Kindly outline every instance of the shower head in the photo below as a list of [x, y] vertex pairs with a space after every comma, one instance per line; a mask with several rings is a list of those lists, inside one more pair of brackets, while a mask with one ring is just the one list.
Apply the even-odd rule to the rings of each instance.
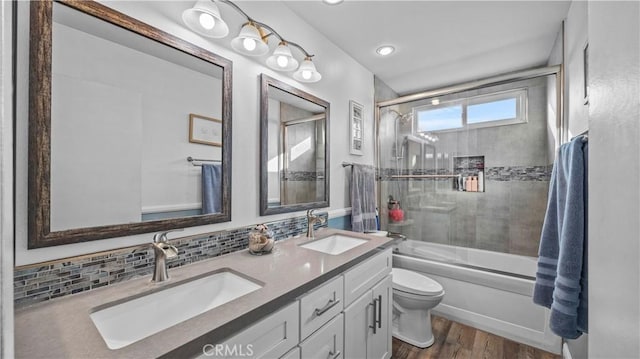
[[413, 112], [413, 111], [402, 114], [399, 111], [392, 109], [387, 110], [396, 114], [395, 120], [397, 120], [403, 123], [408, 123], [412, 122], [414, 117]]

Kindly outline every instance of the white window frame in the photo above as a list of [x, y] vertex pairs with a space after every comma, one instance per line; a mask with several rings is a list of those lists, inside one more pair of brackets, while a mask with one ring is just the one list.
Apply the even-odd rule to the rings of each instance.
[[[523, 124], [528, 122], [528, 92], [525, 87], [516, 89], [480, 95], [443, 102], [436, 105], [424, 105], [413, 108], [413, 116], [415, 120], [415, 126], [416, 132], [430, 132], [435, 133], [452, 132], [483, 128], [517, 124]], [[516, 118], [502, 119], [478, 123], [469, 124], [467, 120], [467, 106], [493, 102], [516, 97]], [[440, 108], [456, 106], [458, 105], [462, 106], [462, 127], [442, 130], [426, 131], [420, 131], [418, 124], [418, 118], [419, 112], [433, 110]]]

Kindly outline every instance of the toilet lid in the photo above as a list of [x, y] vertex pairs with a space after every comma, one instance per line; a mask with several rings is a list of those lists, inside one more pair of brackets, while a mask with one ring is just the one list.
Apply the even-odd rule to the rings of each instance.
[[412, 271], [399, 268], [392, 268], [393, 284], [393, 288], [401, 291], [421, 295], [438, 295], [443, 291], [443, 287], [436, 281], [426, 276]]

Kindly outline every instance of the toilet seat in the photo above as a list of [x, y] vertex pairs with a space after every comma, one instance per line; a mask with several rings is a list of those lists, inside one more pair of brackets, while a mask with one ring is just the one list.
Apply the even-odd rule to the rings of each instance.
[[444, 289], [438, 282], [426, 276], [409, 270], [398, 268], [392, 268], [393, 288], [400, 291], [425, 296], [433, 296], [441, 294]]

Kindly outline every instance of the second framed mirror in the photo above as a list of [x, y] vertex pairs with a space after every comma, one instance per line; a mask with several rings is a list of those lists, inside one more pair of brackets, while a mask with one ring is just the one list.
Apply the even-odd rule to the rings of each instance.
[[261, 74], [261, 102], [260, 119], [261, 123], [260, 202], [260, 215], [276, 214], [329, 206], [329, 138], [328, 134], [330, 106], [328, 102], [301, 90], [266, 75]]

